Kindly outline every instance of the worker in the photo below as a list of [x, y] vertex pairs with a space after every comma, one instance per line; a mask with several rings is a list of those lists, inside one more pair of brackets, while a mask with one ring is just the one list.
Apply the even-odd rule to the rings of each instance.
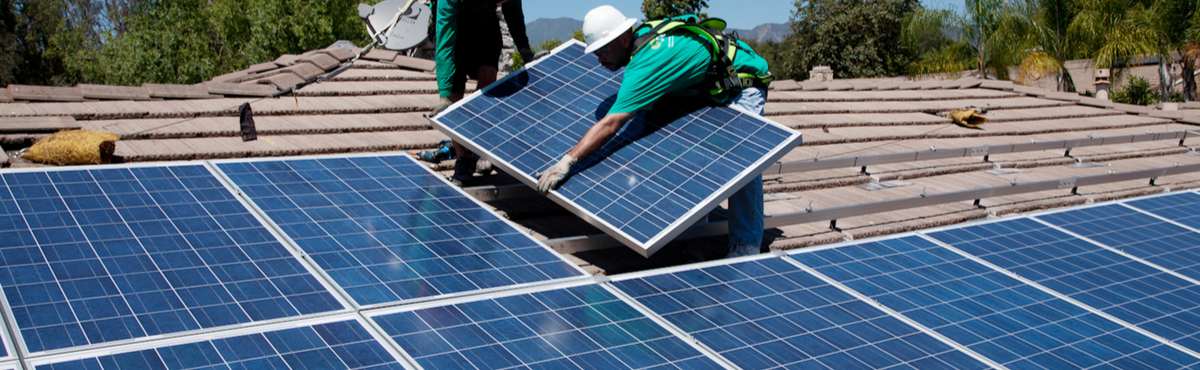
[[[478, 87], [482, 88], [496, 81], [499, 61], [503, 44], [499, 21], [496, 9], [500, 7], [514, 44], [523, 62], [531, 61], [534, 57], [526, 32], [521, 0], [436, 0], [432, 3], [435, 20], [434, 32], [436, 43], [435, 59], [439, 98], [439, 103], [430, 115], [435, 115], [464, 97], [467, 78], [475, 79]], [[456, 160], [451, 181], [461, 185], [473, 177], [480, 157], [458, 143], [444, 142], [436, 149], [419, 153], [417, 157], [434, 163], [449, 158], [451, 153]]]
[[[697, 98], [706, 99], [712, 97], [722, 103], [732, 103], [752, 112], [762, 113], [766, 101], [767, 85], [771, 78], [767, 62], [744, 42], [700, 27], [662, 27], [671, 24], [695, 25], [702, 24], [698, 17], [690, 15], [648, 22], [638, 26], [636, 20], [627, 18], [615, 7], [604, 5], [591, 10], [584, 17], [583, 32], [587, 43], [586, 52], [595, 54], [602, 66], [615, 71], [625, 66], [624, 76], [615, 101], [604, 117], [594, 124], [576, 144], [554, 165], [541, 174], [538, 185], [540, 191], [549, 192], [567, 179], [576, 163], [598, 149], [638, 112], [651, 109], [654, 103], [665, 96], [685, 96], [701, 94]], [[763, 188], [761, 174], [729, 198], [730, 226], [729, 257], [760, 253], [763, 235]], [[736, 85], [729, 85], [730, 79], [736, 80]]]

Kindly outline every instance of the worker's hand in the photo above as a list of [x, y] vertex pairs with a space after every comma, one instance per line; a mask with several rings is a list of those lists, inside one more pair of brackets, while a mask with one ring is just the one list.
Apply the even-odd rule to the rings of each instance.
[[578, 160], [567, 153], [559, 162], [542, 173], [538, 183], [538, 190], [543, 193], [547, 193], [552, 190], [558, 188], [568, 175], [572, 167]]
[[448, 98], [444, 97], [440, 97], [439, 102], [427, 116], [427, 117], [431, 118], [437, 115], [454, 103]]
[[533, 62], [536, 58], [535, 53], [530, 49], [521, 49], [517, 51], [521, 57], [521, 60], [526, 64]]

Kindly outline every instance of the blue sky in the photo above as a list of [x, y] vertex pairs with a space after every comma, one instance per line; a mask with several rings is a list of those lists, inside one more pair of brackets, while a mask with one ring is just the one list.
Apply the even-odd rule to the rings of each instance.
[[[734, 28], [750, 28], [765, 23], [782, 23], [788, 20], [794, 7], [794, 0], [709, 0], [709, 14], [726, 20]], [[585, 13], [592, 8], [605, 4], [614, 5], [629, 17], [640, 17], [641, 0], [522, 0], [527, 22], [540, 18], [551, 18], [564, 17], [582, 19]], [[940, 8], [961, 8], [962, 0], [921, 0], [927, 7]]]

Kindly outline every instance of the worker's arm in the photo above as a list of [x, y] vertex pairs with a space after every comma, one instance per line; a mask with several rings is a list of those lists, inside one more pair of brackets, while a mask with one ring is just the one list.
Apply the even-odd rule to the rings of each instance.
[[580, 140], [567, 154], [577, 158], [581, 158], [585, 157], [601, 147], [605, 143], [633, 116], [629, 113], [612, 113], [607, 115], [593, 125]]
[[521, 0], [508, 0], [502, 6], [502, 12], [510, 34], [513, 40], [514, 45], [522, 57], [522, 61], [526, 63], [531, 62], [533, 58], [532, 50], [528, 39]]
[[632, 113], [610, 113], [594, 124], [573, 148], [557, 163], [541, 173], [538, 184], [538, 190], [545, 193], [558, 187], [566, 178], [577, 161], [589, 155], [601, 147], [632, 117]]
[[457, 35], [457, 11], [459, 3], [464, 0], [439, 0], [435, 10], [436, 24], [435, 28], [436, 42], [435, 60], [439, 94], [441, 98], [449, 99], [453, 92], [453, 83], [454, 77], [457, 73], [457, 67], [455, 63], [455, 47]]

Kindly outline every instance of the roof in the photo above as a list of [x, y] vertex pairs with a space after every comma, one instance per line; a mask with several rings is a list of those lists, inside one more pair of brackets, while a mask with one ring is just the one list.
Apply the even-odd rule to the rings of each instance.
[[[973, 189], [1200, 163], [1200, 157], [1190, 153], [1199, 139], [1195, 134], [1180, 140], [1100, 140], [1096, 138], [1128, 138], [1132, 135], [1182, 133], [1200, 123], [1200, 104], [1186, 103], [1177, 111], [1162, 111], [1005, 83], [972, 79], [915, 81], [892, 78], [814, 82], [780, 81], [772, 84], [766, 116], [802, 132], [805, 143], [787, 155], [776, 171], [765, 173], [766, 211], [769, 217]], [[106, 130], [123, 135], [115, 153], [126, 161], [154, 161], [383, 151], [432, 147], [446, 137], [432, 128], [423, 115], [438, 102], [432, 62], [375, 50], [331, 80], [309, 85], [277, 98], [270, 97], [332, 69], [355, 54], [356, 49], [323, 49], [299, 55], [289, 55], [193, 86], [145, 85], [140, 87], [82, 86], [63, 88], [8, 86], [0, 104], [0, 146], [13, 147], [55, 130], [75, 127]], [[789, 249], [952, 224], [981, 218], [1196, 187], [1200, 182], [1200, 172], [1158, 177], [1153, 185], [1145, 178], [1013, 195], [986, 198], [975, 204], [969, 201], [924, 205], [839, 219], [832, 229], [828, 220], [779, 226], [772, 234], [772, 248]], [[506, 192], [486, 187], [475, 189], [517, 222], [542, 237], [562, 240], [598, 232], [526, 191]], [[919, 152], [1053, 142], [1071, 139], [1091, 139], [1105, 145], [992, 154], [988, 152], [929, 160], [894, 160], [881, 164], [836, 167], [804, 172], [787, 171], [793, 165], [839, 159], [903, 157]], [[991, 120], [981, 131], [957, 127], [940, 113], [967, 106], [986, 107]], [[612, 272], [636, 268], [621, 251], [580, 253], [589, 262]], [[237, 107], [250, 101], [259, 135], [257, 142], [240, 140]]]

